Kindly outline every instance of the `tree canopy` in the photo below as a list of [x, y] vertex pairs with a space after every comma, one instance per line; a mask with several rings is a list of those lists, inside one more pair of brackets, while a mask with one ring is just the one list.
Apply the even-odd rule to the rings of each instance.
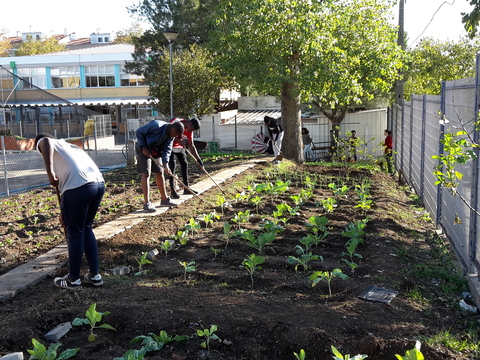
[[[152, 25], [152, 30], [146, 31], [141, 39], [139, 43], [148, 46], [155, 43], [157, 34], [161, 34], [166, 30], [171, 29], [179, 32], [178, 38], [175, 41], [175, 45], [186, 48], [193, 44], [202, 44], [208, 41], [208, 34], [212, 30], [212, 26], [209, 22], [213, 9], [217, 4], [219, 0], [184, 0], [180, 1], [162, 0], [142, 0], [138, 5], [128, 8], [129, 12], [137, 17], [146, 19]], [[167, 43], [166, 39], [163, 39], [163, 44]]]
[[[186, 118], [194, 116], [201, 116], [213, 112], [218, 98], [218, 88], [219, 74], [215, 67], [206, 66], [211, 56], [208, 51], [199, 46], [191, 45], [189, 49], [175, 51], [172, 55], [173, 102], [174, 116]], [[157, 100], [156, 109], [164, 115], [170, 114], [170, 58], [169, 51], [166, 47], [147, 54], [137, 54], [136, 62], [128, 62], [125, 66], [128, 71], [144, 75], [150, 86], [148, 95]], [[142, 60], [146, 55], [146, 59]]]
[[242, 0], [220, 0], [220, 5], [214, 15], [215, 27], [208, 46], [215, 55], [216, 62], [226, 74], [239, 83], [250, 83], [262, 92], [281, 96], [282, 116], [281, 122], [286, 134], [282, 150], [286, 156], [298, 162], [302, 162], [300, 105], [302, 100], [308, 100], [314, 97], [321, 110], [336, 109], [360, 102], [362, 98], [370, 98], [378, 92], [390, 89], [402, 65], [402, 52], [396, 43], [396, 30], [388, 21], [387, 13], [391, 5], [389, 1], [363, 0], [324, 1], [318, 0], [253, 0], [246, 2]]
[[442, 41], [431, 38], [423, 38], [414, 49], [409, 51], [409, 65], [406, 74], [404, 91], [405, 95], [405, 99], [409, 99], [411, 94], [420, 94], [439, 95], [441, 90], [441, 82], [462, 78], [475, 77], [476, 55], [480, 50], [480, 40], [472, 41], [465, 38], [461, 39], [457, 42], [453, 41]]
[[137, 38], [142, 36], [143, 32], [143, 30], [140, 23], [138, 21], [131, 24], [130, 27], [124, 29], [116, 32], [116, 37], [114, 41], [112, 42], [115, 44], [122, 44], [120, 43], [129, 44], [134, 44], [134, 42], [133, 37]]
[[30, 39], [22, 43], [17, 49], [15, 53], [16, 56], [22, 56], [42, 54], [47, 53], [58, 52], [67, 50], [64, 44], [59, 44], [58, 40], [53, 37], [43, 40], [36, 40]]
[[469, 4], [475, 6], [470, 13], [462, 13], [462, 23], [464, 23], [464, 27], [470, 39], [473, 39], [477, 35], [478, 25], [480, 21], [480, 0], [466, 0]]
[[5, 30], [0, 30], [0, 57], [6, 57], [10, 56], [10, 51], [12, 48], [10, 42], [5, 35]]

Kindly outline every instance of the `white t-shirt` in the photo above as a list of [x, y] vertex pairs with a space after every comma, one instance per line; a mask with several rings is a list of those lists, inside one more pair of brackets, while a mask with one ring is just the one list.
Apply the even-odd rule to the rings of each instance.
[[[83, 149], [68, 143], [63, 139], [60, 140], [49, 138], [51, 145], [54, 149], [53, 160], [53, 168], [59, 180], [59, 190], [61, 194], [67, 190], [74, 189], [91, 182], [104, 182], [103, 176], [97, 166], [94, 162]], [[43, 138], [38, 141], [36, 149], [41, 154], [37, 146], [46, 138]]]

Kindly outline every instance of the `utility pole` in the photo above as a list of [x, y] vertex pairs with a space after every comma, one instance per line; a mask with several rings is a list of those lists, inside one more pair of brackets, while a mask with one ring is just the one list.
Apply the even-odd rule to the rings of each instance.
[[[405, 50], [405, 43], [404, 38], [405, 40], [404, 27], [404, 5], [407, 0], [399, 0], [399, 21], [398, 38], [397, 42], [398, 46], [400, 46], [402, 50]], [[404, 97], [404, 79], [400, 79], [396, 81], [396, 104], [401, 105], [402, 101]], [[401, 72], [399, 75], [403, 75]]]

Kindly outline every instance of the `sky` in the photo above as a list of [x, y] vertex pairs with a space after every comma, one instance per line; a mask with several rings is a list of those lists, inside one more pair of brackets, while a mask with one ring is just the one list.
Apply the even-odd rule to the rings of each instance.
[[[2, 1], [0, 29], [8, 30], [8, 36], [14, 36], [19, 32], [40, 31], [46, 34], [63, 34], [66, 28], [67, 34], [75, 32], [78, 38], [87, 37], [92, 33], [101, 32], [109, 33], [127, 29], [136, 20], [130, 16], [125, 7], [138, 4], [140, 0], [82, 0], [78, 2], [74, 2], [63, 0], [44, 0], [40, 1], [24, 0], [6, 1]], [[461, 12], [470, 12], [469, 0], [405, 0], [405, 19], [404, 26], [411, 43], [419, 36], [424, 37], [428, 36], [440, 40], [458, 40], [460, 36], [466, 35], [461, 22]], [[398, 4], [393, 10], [394, 18], [392, 22], [398, 25]], [[142, 23], [143, 30], [149, 28], [148, 23]]]
[[[407, 34], [409, 40], [407, 46], [413, 46], [419, 41], [415, 39], [426, 37], [432, 37], [438, 40], [446, 41], [451, 40], [456, 41], [462, 36], [466, 35], [461, 18], [461, 12], [469, 13], [473, 7], [469, 5], [470, 0], [405, 0], [404, 9], [404, 29]], [[398, 5], [393, 9], [395, 18], [394, 23], [398, 26], [398, 14], [399, 10]]]
[[[139, 0], [83, 0], [79, 1], [57, 0], [44, 0], [40, 1], [24, 0], [5, 1], [2, 1], [1, 11], [0, 29], [8, 30], [8, 36], [16, 36], [17, 32], [40, 31], [47, 35], [64, 34], [65, 28], [68, 34], [75, 32], [78, 38], [86, 37], [95, 32], [106, 33], [115, 32], [129, 28], [135, 20], [125, 8], [139, 3]], [[149, 24], [145, 23], [141, 27], [146, 30]]]

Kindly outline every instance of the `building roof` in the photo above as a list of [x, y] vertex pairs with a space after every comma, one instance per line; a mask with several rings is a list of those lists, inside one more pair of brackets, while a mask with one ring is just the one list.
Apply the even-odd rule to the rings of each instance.
[[277, 109], [271, 109], [267, 110], [239, 110], [236, 115], [231, 117], [220, 125], [235, 125], [235, 121], [237, 125], [253, 125], [264, 124], [264, 117], [267, 116], [277, 119], [281, 116], [281, 110]]
[[53, 99], [41, 101], [22, 102], [14, 103], [6, 103], [5, 106], [6, 108], [29, 107], [51, 107], [79, 105], [80, 106], [100, 106], [123, 105], [142, 105], [154, 103], [155, 101], [145, 97], [146, 98], [111, 98], [73, 99], [56, 99], [58, 100]]
[[101, 54], [106, 54], [129, 53], [134, 53], [134, 45], [130, 44], [108, 44], [110, 45], [95, 46], [64, 51], [52, 53], [33, 55], [34, 56], [59, 55], [88, 55], [92, 54], [96, 55]]

